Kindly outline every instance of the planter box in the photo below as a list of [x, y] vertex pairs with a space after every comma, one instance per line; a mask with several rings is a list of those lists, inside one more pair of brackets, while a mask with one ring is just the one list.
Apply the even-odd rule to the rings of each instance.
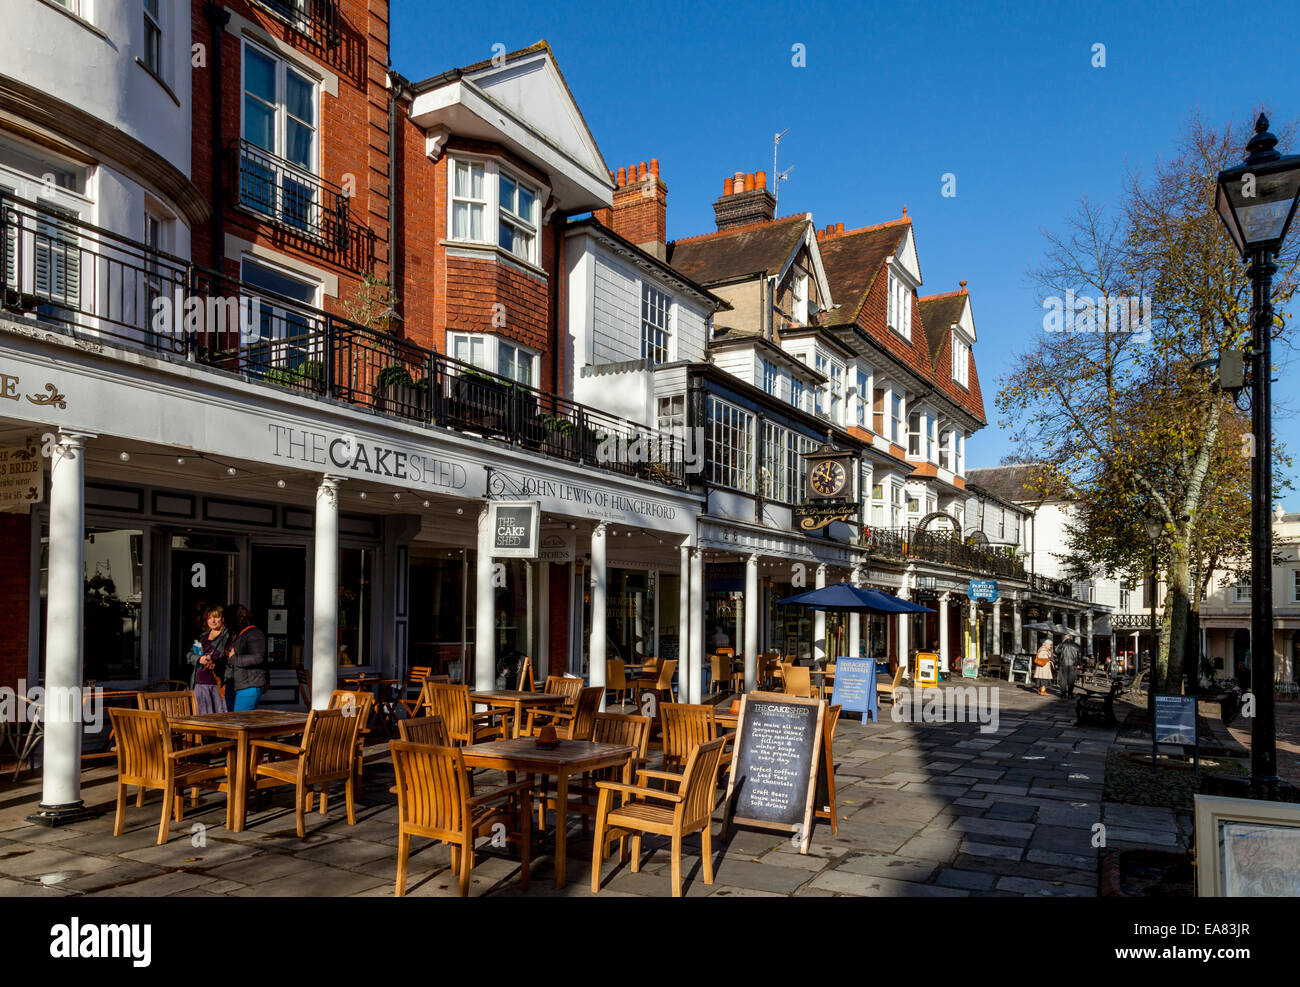
[[427, 388], [403, 384], [386, 384], [375, 389], [375, 408], [379, 411], [409, 418], [423, 418], [427, 407]]

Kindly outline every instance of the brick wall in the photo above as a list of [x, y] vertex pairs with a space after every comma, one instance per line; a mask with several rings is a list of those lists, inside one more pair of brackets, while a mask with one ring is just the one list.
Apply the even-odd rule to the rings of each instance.
[[612, 209], [595, 210], [594, 215], [597, 220], [634, 244], [640, 246], [663, 259], [666, 236], [666, 208], [667, 186], [659, 177], [658, 160], [652, 160], [648, 166], [644, 162], [635, 168], [618, 169]]
[[18, 680], [27, 676], [30, 596], [31, 532], [29, 515], [0, 513], [0, 558], [5, 559], [0, 571], [0, 639], [0, 686], [16, 688]]
[[[337, 96], [320, 87], [318, 138], [321, 177], [332, 184], [356, 190], [350, 204], [351, 219], [350, 244], [345, 251], [265, 222], [230, 205], [225, 189], [213, 192], [214, 152], [211, 135], [212, 106], [211, 75], [215, 63], [209, 50], [206, 65], [193, 70], [193, 143], [192, 178], [197, 188], [210, 200], [215, 196], [222, 211], [224, 232], [319, 267], [339, 277], [339, 298], [324, 297], [324, 308], [341, 314], [341, 305], [352, 298], [365, 270], [384, 278], [389, 272], [388, 196], [390, 175], [388, 157], [388, 96], [385, 84], [389, 27], [388, 0], [338, 0], [338, 43], [332, 47], [318, 44], [263, 9], [241, 0], [232, 0], [223, 6], [301, 53], [305, 65], [314, 62], [338, 77]], [[231, 23], [222, 34], [221, 136], [216, 153], [229, 155], [228, 146], [240, 137], [242, 37]], [[192, 256], [197, 263], [212, 267], [216, 256], [211, 222], [192, 230]], [[194, 41], [210, 49], [213, 34], [203, 11], [205, 0], [192, 0]], [[238, 275], [237, 258], [226, 258], [224, 273]], [[224, 158], [225, 184], [229, 186], [231, 162]]]

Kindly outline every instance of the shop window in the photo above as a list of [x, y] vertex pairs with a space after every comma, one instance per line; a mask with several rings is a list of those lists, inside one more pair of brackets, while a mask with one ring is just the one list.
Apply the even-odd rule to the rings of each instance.
[[368, 665], [377, 664], [377, 656], [372, 653], [374, 550], [359, 548], [341, 548], [339, 555], [338, 631], [338, 665]]
[[411, 666], [420, 665], [433, 667], [436, 674], [445, 671], [451, 663], [460, 661], [463, 647], [467, 649], [474, 639], [475, 625], [472, 615], [467, 620], [465, 589], [467, 581], [464, 555], [460, 549], [418, 558], [413, 554], [410, 561], [408, 662]]
[[[256, 626], [263, 630], [267, 640], [267, 666], [273, 669], [304, 668], [304, 653], [306, 618], [306, 589], [308, 581], [306, 550], [302, 547], [253, 545], [251, 549], [251, 589], [248, 603]], [[343, 626], [342, 606], [344, 594], [340, 591], [340, 640]], [[343, 652], [340, 647], [340, 665]]]
[[[140, 529], [88, 526], [84, 535], [83, 616], [83, 678], [87, 683], [139, 680], [143, 678], [143, 643], [145, 564], [145, 541]], [[40, 591], [41, 665], [45, 666], [45, 644], [44, 633], [48, 611], [48, 524], [42, 530]]]

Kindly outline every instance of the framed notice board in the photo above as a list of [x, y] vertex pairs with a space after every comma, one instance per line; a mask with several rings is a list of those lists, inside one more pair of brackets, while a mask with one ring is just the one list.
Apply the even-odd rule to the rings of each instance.
[[798, 834], [801, 855], [807, 852], [812, 829], [821, 755], [824, 747], [825, 701], [773, 693], [752, 692], [742, 697], [738, 720], [734, 755], [727, 788], [727, 816], [723, 826], [723, 839], [731, 824], [742, 825]]

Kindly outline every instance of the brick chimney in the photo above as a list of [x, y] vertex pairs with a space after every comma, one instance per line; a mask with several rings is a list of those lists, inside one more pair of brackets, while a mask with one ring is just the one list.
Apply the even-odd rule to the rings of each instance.
[[739, 172], [724, 180], [722, 196], [714, 202], [716, 225], [719, 232], [734, 228], [773, 220], [776, 200], [766, 187], [766, 172], [748, 173]]
[[666, 259], [666, 185], [659, 177], [659, 161], [653, 158], [649, 163], [643, 162], [631, 167], [618, 169], [617, 176], [611, 171], [611, 177], [616, 183], [612, 209], [595, 210], [593, 214], [596, 220], [660, 260]]

